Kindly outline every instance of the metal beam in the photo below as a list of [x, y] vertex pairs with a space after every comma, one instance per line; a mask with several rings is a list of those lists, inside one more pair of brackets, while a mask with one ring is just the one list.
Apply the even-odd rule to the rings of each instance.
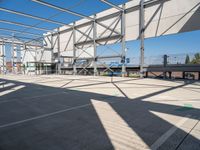
[[[116, 58], [121, 58], [123, 56], [119, 55], [112, 55], [108, 56], [97, 56], [96, 58], [97, 60], [101, 59], [105, 59]], [[87, 59], [88, 60], [92, 60], [94, 58], [90, 57], [86, 57], [88, 58], [77, 58], [77, 60], [83, 60]]]
[[12, 73], [14, 73], [14, 33], [13, 36], [11, 46], [11, 59], [12, 69]]
[[0, 11], [2, 11], [14, 14], [20, 15], [26, 17], [28, 17], [34, 19], [43, 21], [56, 24], [64, 26], [68, 26], [71, 27], [71, 26], [64, 23], [52, 20], [44, 18], [43, 18], [36, 16], [24, 13], [12, 10], [5, 8], [0, 8]]
[[[22, 36], [14, 36], [16, 39], [24, 43], [24, 44], [29, 43], [33, 42], [31, 41], [35, 41], [38, 42], [42, 37], [43, 39], [43, 36], [39, 36], [35, 38], [31, 38]], [[13, 37], [13, 36], [9, 35], [10, 34], [5, 35], [7, 34], [0, 34], [0, 38], [7, 38], [8, 39]], [[29, 39], [29, 41], [21, 41], [21, 39]], [[20, 33], [21, 33], [21, 32], [20, 31]], [[2, 35], [2, 36], [1, 37], [1, 35]]]
[[[96, 43], [98, 43], [98, 44], [102, 42], [104, 42], [108, 40], [114, 40], [118, 39], [122, 37], [122, 35], [113, 35], [113, 36], [98, 38], [96, 39]], [[91, 44], [93, 43], [93, 39], [91, 40], [89, 40], [81, 42], [75, 44], [77, 47], [82, 45], [86, 45]]]
[[[101, 17], [96, 19], [96, 23], [104, 27], [110, 29], [108, 30], [113, 30], [111, 29], [100, 22], [111, 18], [113, 18], [119, 15], [121, 12], [117, 12], [106, 16]], [[136, 10], [140, 9], [140, 5], [135, 5], [137, 6], [134, 6], [130, 8], [124, 10], [125, 12], [125, 14], [132, 12]], [[150, 5], [154, 5], [152, 4], [157, 3], [160, 1], [158, 0], [151, 0], [144, 2], [144, 7], [148, 7]], [[76, 28], [78, 28], [86, 26], [93, 23], [93, 21], [90, 21], [83, 23], [76, 26]], [[68, 28], [70, 29], [66, 29], [59, 32], [62, 33], [64, 33], [69, 31], [74, 29], [72, 28]], [[53, 35], [55, 35], [58, 33], [53, 33]], [[168, 1], [166, 0], [160, 0], [163, 1]], [[118, 34], [120, 33], [115, 33]]]
[[107, 1], [108, 0], [100, 0], [100, 1], [109, 5], [112, 7], [113, 7], [121, 11], [124, 11], [124, 9], [112, 3]]
[[65, 8], [62, 8], [58, 6], [56, 6], [52, 4], [39, 0], [32, 0], [32, 1], [46, 6], [56, 9], [60, 11], [66, 12], [70, 14], [84, 18], [91, 20], [95, 20], [92, 18], [79, 13], [75, 12], [72, 11]]
[[[33, 40], [35, 39], [23, 36], [14, 36], [14, 38], [20, 39], [24, 39]], [[0, 38], [11, 38], [12, 36], [8, 34], [1, 34], [0, 32]]]
[[[96, 23], [104, 27], [110, 29], [108, 30], [113, 30], [111, 29], [100, 22], [111, 18], [113, 18], [119, 15], [122, 12], [117, 12], [106, 16], [101, 17], [96, 19]], [[168, 0], [150, 0], [145, 2], [144, 1], [144, 6], [145, 8], [149, 6], [155, 4], [153, 3], [158, 3], [160, 1], [170, 1]], [[137, 6], [134, 6], [130, 8], [124, 10], [125, 12], [125, 14], [132, 12], [136, 10], [140, 9], [140, 5], [135, 5]], [[88, 25], [93, 23], [93, 21], [89, 21], [75, 26], [76, 28], [80, 28]], [[65, 29], [61, 31], [60, 30], [60, 34], [73, 30], [73, 26], [72, 28]], [[52, 33], [53, 36], [59, 33]], [[115, 30], [114, 32], [116, 32]]]
[[1, 18], [0, 22], [3, 23], [15, 25], [23, 27], [30, 28], [43, 31], [51, 32], [53, 31], [48, 29], [36, 27], [30, 25], [26, 25], [21, 23], [11, 21], [3, 20]]
[[145, 28], [144, 21], [144, 0], [141, 0], [140, 3], [140, 77], [143, 78], [144, 74], [144, 32]]
[[[126, 12], [122, 11], [121, 18], [121, 29], [122, 39], [121, 44], [122, 48], [121, 46], [122, 50], [122, 77], [124, 77], [126, 73], [125, 58], [126, 60], [126, 44], [125, 41], [126, 43], [125, 34], [125, 29], [126, 29], [125, 25], [126, 27], [125, 22], [126, 22], [125, 19], [125, 13]], [[123, 10], [125, 10], [125, 5], [123, 5]]]
[[[90, 23], [93, 23], [94, 20], [96, 20], [96, 23], [107, 28], [112, 31], [112, 29], [111, 29], [100, 22], [97, 21], [98, 20], [91, 17], [87, 16], [86, 16], [82, 14], [80, 14], [76, 12], [74, 12], [65, 8], [60, 8], [62, 7], [56, 6], [55, 5], [39, 0], [31, 0], [34, 2], [47, 6], [58, 10], [61, 11], [74, 15], [79, 17], [89, 19], [87, 20], [93, 21]], [[76, 30], [78, 27], [79, 26], [76, 26]], [[85, 23], [87, 24], [91, 22], [89, 22]], [[70, 29], [73, 30], [73, 27]], [[115, 30], [114, 33], [115, 31], [118, 35], [119, 33], [118, 34]], [[68, 28], [67, 30], [69, 30]], [[55, 34], [57, 34], [56, 32]]]
[[[10, 43], [8, 44], [12, 43], [12, 40], [11, 39], [0, 39], [0, 43]], [[30, 46], [43, 47], [42, 45], [37, 45], [32, 43], [28, 43], [25, 45]], [[24, 42], [20, 41], [14, 41], [14, 44], [19, 45], [24, 45]]]
[[54, 54], [53, 49], [54, 49], [53, 44], [53, 36], [50, 36], [51, 40], [50, 38], [51, 49], [50, 47], [51, 53], [51, 58], [52, 62], [55, 62]]
[[11, 32], [14, 33], [18, 33], [28, 35], [36, 36], [37, 37], [41, 36], [42, 37], [40, 34], [38, 34], [27, 32], [17, 30], [5, 28], [0, 28], [0, 30], [5, 31]]
[[[61, 52], [60, 47], [60, 34], [56, 35], [58, 36], [57, 47], [58, 45], [58, 73], [60, 76], [61, 72], [61, 59], [60, 50]], [[60, 29], [61, 28], [58, 28], [58, 34]]]
[[76, 44], [75, 46], [76, 40], [76, 34], [75, 25], [75, 21], [73, 24], [73, 74], [76, 75], [77, 74], [76, 63]]
[[[93, 66], [94, 68], [94, 75], [95, 77], [98, 73], [97, 66], [97, 57], [96, 59], [97, 55], [97, 45], [96, 41], [97, 35], [97, 28], [96, 21], [95, 19], [93, 22], [93, 40], [94, 54]], [[96, 15], [93, 17], [96, 19]]]

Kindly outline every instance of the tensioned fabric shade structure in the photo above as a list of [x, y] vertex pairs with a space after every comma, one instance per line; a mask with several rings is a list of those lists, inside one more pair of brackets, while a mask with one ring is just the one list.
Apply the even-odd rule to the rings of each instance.
[[[141, 39], [141, 66], [145, 65], [144, 64], [144, 38], [157, 37], [170, 34], [175, 34], [189, 31], [200, 30], [200, 20], [197, 18], [200, 18], [199, 9], [200, 4], [199, 0], [190, 0], [192, 1], [184, 0], [136, 0], [127, 2], [123, 5], [117, 6], [106, 0], [100, 0], [103, 2], [113, 7], [113, 8], [104, 11], [99, 13], [95, 14], [95, 21], [97, 24], [96, 30], [97, 34], [97, 38], [89, 38], [93, 35], [87, 35], [88, 39], [85, 41], [83, 40], [75, 45], [86, 45], [91, 44], [94, 39], [98, 46], [99, 36], [105, 30], [97, 23], [103, 24], [108, 27], [111, 27], [113, 19], [119, 14], [123, 14], [120, 12], [124, 12], [124, 20], [123, 22], [122, 18], [113, 31], [120, 31], [125, 41]], [[83, 33], [87, 30], [84, 30], [89, 27], [94, 19], [94, 16], [88, 17], [61, 7], [45, 2], [41, 0], [31, 0], [38, 3], [60, 11], [72, 14], [84, 18], [76, 22], [76, 27]], [[70, 35], [72, 34], [72, 29], [65, 27], [61, 27], [60, 30], [61, 34], [59, 35], [62, 37], [59, 42], [60, 42], [60, 49], [64, 49], [65, 46], [62, 39], [70, 39]], [[115, 42], [112, 37], [117, 37], [116, 34], [110, 37], [109, 34], [110, 31], [106, 31], [108, 38], [104, 39], [108, 41], [107, 44], [111, 44]], [[68, 46], [66, 50], [70, 50], [74, 49], [73, 45], [73, 40], [68, 42]], [[76, 38], [78, 39], [83, 35], [81, 34], [76, 34]], [[124, 26], [121, 24], [124, 22]], [[125, 30], [124, 33], [121, 31]], [[141, 67], [141, 72], [143, 72], [142, 69]]]
[[[62, 22], [44, 18], [9, 9], [4, 8], [0, 8], [0, 10], [10, 13], [32, 18], [33, 19], [39, 20], [55, 24], [60, 25], [60, 27], [53, 30], [54, 33], [43, 28], [32, 27], [36, 29], [46, 31], [44, 38], [46, 42], [46, 47], [49, 48], [53, 47], [53, 51], [56, 52], [62, 53], [62, 51], [71, 51], [75, 49], [83, 49], [84, 52], [91, 51], [91, 47], [93, 48], [93, 54], [89, 54], [96, 59], [96, 47], [100, 45], [105, 45], [122, 42], [122, 61], [125, 56], [125, 41], [141, 39], [141, 59], [140, 66], [144, 66], [144, 39], [146, 38], [157, 37], [165, 35], [174, 34], [191, 31], [198, 30], [200, 29], [200, 14], [199, 12], [200, 8], [200, 4], [199, 0], [133, 0], [119, 6], [112, 3], [107, 0], [101, 0], [101, 2], [113, 7], [109, 9], [93, 15], [89, 16], [79, 13], [73, 11], [50, 3], [45, 1], [39, 0], [31, 0], [34, 2], [46, 6], [50, 8], [58, 11], [83, 18], [70, 24], [66, 24]], [[28, 25], [14, 22], [7, 22], [7, 23], [13, 24], [26, 27], [30, 27]], [[141, 67], [141, 74], [143, 71], [143, 67]], [[72, 57], [76, 58], [74, 53]], [[7, 21], [3, 20], [2, 19], [2, 23]], [[90, 47], [89, 49], [85, 48], [83, 47]], [[52, 38], [52, 41], [48, 40]]]

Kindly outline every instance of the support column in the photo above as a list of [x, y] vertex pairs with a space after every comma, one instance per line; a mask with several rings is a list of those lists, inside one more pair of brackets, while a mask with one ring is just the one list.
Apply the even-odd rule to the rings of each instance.
[[3, 70], [3, 74], [5, 74], [5, 45], [3, 41], [2, 44], [2, 55], [3, 59], [2, 57], [3, 61], [2, 59]]
[[98, 72], [97, 69], [97, 43], [96, 45], [97, 32], [96, 19], [96, 15], [94, 15], [93, 28], [93, 40], [94, 54], [93, 66], [94, 68], [94, 76], [97, 76]]
[[122, 65], [122, 77], [124, 77], [126, 73], [125, 58], [126, 60], [126, 50], [125, 35], [125, 10], [124, 12], [125, 8], [125, 4], [123, 4], [123, 10], [121, 16], [121, 27], [122, 41], [122, 61], [121, 59]]
[[76, 32], [75, 27], [76, 23], [74, 21], [73, 28], [73, 74], [76, 75], [77, 74], [76, 63], [76, 44], [75, 46], [76, 42]]
[[54, 67], [52, 67], [55, 62], [54, 54], [53, 49], [54, 51], [53, 42], [53, 34], [51, 34], [51, 38], [50, 41], [51, 39], [50, 45], [51, 43], [51, 63], [53, 63], [49, 66], [51, 66], [50, 69], [50, 73], [54, 73], [53, 69], [52, 68]]
[[12, 68], [12, 73], [14, 73], [14, 34], [12, 34], [12, 39], [11, 52], [11, 63], [12, 67], [11, 70]]
[[23, 65], [24, 69], [23, 67], [24, 71], [24, 74], [28, 73], [27, 72], [27, 63], [24, 62], [24, 58], [26, 53], [26, 46], [27, 45], [23, 44], [23, 52], [24, 50], [23, 55], [21, 58], [21, 61]]
[[[41, 60], [40, 60], [37, 61], [38, 58], [37, 53], [37, 47], [35, 47], [35, 53], [34, 57], [35, 67], [35, 72], [36, 76], [37, 74], [41, 75], [42, 70], [41, 69]], [[39, 68], [38, 70], [38, 66], [40, 66]], [[39, 61], [39, 64], [38, 62]]]
[[54, 63], [55, 62], [54, 55], [53, 49], [54, 51], [53, 42], [53, 34], [51, 34], [51, 56], [52, 54], [51, 58], [51, 62]]
[[58, 60], [58, 68], [57, 66], [58, 70], [58, 74], [61, 74], [61, 67], [60, 54], [60, 36], [59, 27], [58, 29], [58, 33], [57, 37], [58, 35], [57, 39], [58, 37], [57, 43], [58, 41], [58, 58], [57, 56]]
[[140, 77], [143, 78], [144, 74], [144, 29], [145, 31], [144, 24], [144, 0], [141, 0], [140, 3]]
[[[163, 66], [164, 70], [166, 70], [166, 69], [168, 62], [168, 57], [169, 56], [165, 55], [163, 57]], [[163, 78], [166, 79], [167, 77], [167, 72], [165, 71], [163, 73]]]

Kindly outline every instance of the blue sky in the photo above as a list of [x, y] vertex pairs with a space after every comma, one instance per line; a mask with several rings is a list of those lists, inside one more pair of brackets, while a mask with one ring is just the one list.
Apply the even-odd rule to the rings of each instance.
[[[198, 36], [199, 38], [200, 36], [200, 31], [194, 31], [192, 32], [188, 32], [177, 34], [170, 35], [154, 38], [150, 38], [145, 40], [145, 54], [149, 56], [153, 55], [170, 54], [176, 54], [189, 53], [200, 52], [200, 44]], [[127, 47], [133, 48], [134, 50], [134, 47], [139, 47], [139, 41], [132, 41], [127, 43]], [[135, 51], [137, 51], [136, 48]]]
[[[164, 37], [145, 39], [145, 55], [150, 56], [166, 54], [189, 53], [200, 52], [200, 44], [199, 39], [200, 35], [200, 31], [195, 31], [193, 32], [183, 33], [175, 35], [163, 36]], [[46, 18], [50, 18], [54, 20], [66, 23], [70, 23], [76, 20], [78, 20], [81, 18], [66, 13], [62, 13], [58, 11], [39, 4], [35, 3], [30, 0], [0, 0], [0, 7], [11, 9]], [[85, 14], [86, 15], [91, 15], [97, 13], [106, 9], [110, 8], [109, 6], [103, 3], [98, 0], [44, 0], [44, 1], [66, 8], [68, 8], [76, 12]], [[12, 21], [19, 22], [30, 25], [34, 25], [38, 24], [37, 27], [44, 27], [49, 29], [53, 29], [59, 26], [59, 25], [49, 23], [45, 23], [40, 21], [16, 15], [1, 11], [0, 14], [0, 19]], [[132, 42], [127, 42], [126, 47], [127, 45], [128, 50], [127, 54], [131, 57], [139, 56], [139, 41], [130, 41]], [[0, 23], [0, 28], [7, 28], [36, 33], [42, 34], [42, 32], [37, 30], [31, 29], [27, 29], [18, 26]], [[118, 5], [122, 3], [127, 2], [127, 0], [108, 0]], [[120, 44], [110, 46], [113, 50], [120, 51]], [[6, 32], [0, 31], [0, 34], [11, 34]], [[19, 36], [25, 36], [23, 35], [18, 35]]]

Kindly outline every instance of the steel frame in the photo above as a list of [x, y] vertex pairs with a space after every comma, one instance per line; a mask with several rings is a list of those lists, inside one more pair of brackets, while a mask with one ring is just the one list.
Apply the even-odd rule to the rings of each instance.
[[140, 42], [141, 40], [140, 45], [140, 78], [143, 78], [144, 74], [144, 34], [145, 30], [144, 19], [144, 0], [141, 0], [140, 3]]
[[6, 28], [0, 28], [1, 31], [7, 31], [13, 33], [18, 33], [26, 35], [29, 35], [37, 37], [41, 37], [41, 35], [39, 34], [32, 33], [28, 32], [24, 32], [17, 30], [10, 29]]
[[[124, 51], [125, 49], [125, 38], [122, 37], [125, 37], [125, 33], [121, 33], [124, 32], [125, 30], [124, 28], [120, 33], [116, 31], [115, 30], [116, 26], [113, 28], [110, 27], [113, 23], [109, 26], [107, 26], [102, 23], [95, 18], [95, 15], [94, 18], [89, 17], [64, 9], [48, 3], [36, 0], [34, 0], [34, 1], [49, 7], [65, 12], [81, 17], [89, 19], [91, 22], [92, 30], [89, 30], [92, 31], [93, 29], [93, 37], [90, 37], [90, 32], [88, 34], [81, 32], [78, 28], [81, 26], [75, 26], [75, 24], [74, 23], [73, 32], [74, 49], [73, 56], [74, 54], [73, 62], [74, 74], [76, 74], [76, 60], [81, 56], [75, 56], [76, 54], [76, 50], [77, 48], [81, 49], [80, 48], [79, 46], [83, 46], [81, 48], [82, 52], [88, 53], [83, 49], [84, 47], [84, 46], [89, 44], [93, 46], [94, 48], [94, 54], [93, 59], [94, 75], [97, 75], [97, 67], [96, 63], [98, 58], [96, 54], [97, 44], [101, 45], [105, 45], [106, 45], [110, 38], [111, 39], [118, 39], [116, 40], [122, 39], [123, 43], [122, 45], [124, 50], [123, 49], [122, 59], [124, 59], [125, 55]], [[99, 38], [97, 38], [96, 28], [96, 24], [98, 24], [105, 28], [105, 31], [101, 34]], [[112, 31], [111, 32], [111, 34], [107, 37], [102, 38], [103, 34], [108, 30]], [[76, 32], [78, 32], [82, 34], [82, 35], [80, 39], [76, 40], [76, 35], [75, 37]], [[79, 42], [82, 37], [86, 37], [86, 39], [85, 41], [81, 42]], [[120, 13], [117, 14], [121, 17], [121, 21], [124, 16]], [[123, 71], [121, 72], [125, 72], [125, 65], [123, 65]], [[113, 33], [119, 34], [116, 36], [112, 36]], [[72, 34], [67, 42], [68, 43], [70, 42], [68, 41], [72, 39], [71, 38]], [[117, 26], [118, 22], [119, 24], [120, 18], [116, 24]], [[82, 69], [85, 70], [86, 70], [87, 66], [86, 67]], [[88, 39], [90, 39], [90, 41], [86, 40]], [[103, 44], [102, 43], [102, 42], [106, 42]], [[57, 34], [53, 34], [54, 36]], [[124, 24], [121, 25], [124, 26]], [[81, 69], [80, 73], [82, 71]], [[89, 27], [88, 29], [90, 29]], [[124, 11], [123, 12], [124, 14]], [[123, 61], [124, 63], [124, 60]]]
[[[106, 45], [110, 40], [114, 40], [117, 42], [121, 41], [121, 54], [115, 57], [121, 57], [122, 67], [122, 76], [124, 76], [126, 72], [125, 60], [126, 56], [126, 52], [125, 35], [126, 35], [125, 28], [125, 14], [136, 9], [140, 9], [140, 34], [141, 46], [140, 50], [141, 54], [140, 59], [140, 74], [143, 78], [144, 54], [144, 28], [145, 30], [144, 23], [144, 8], [149, 5], [155, 2], [158, 2], [158, 0], [151, 0], [144, 2], [144, 0], [141, 0], [141, 4], [132, 8], [126, 9], [124, 4], [120, 7], [108, 1], [104, 0], [99, 0], [117, 9], [119, 11], [113, 14], [100, 18], [96, 19], [95, 14], [93, 18], [88, 16], [83, 15], [64, 8], [62, 8], [40, 0], [32, 0], [32, 1], [58, 10], [67, 13], [83, 18], [90, 20], [85, 23], [76, 25], [76, 21], [71, 25], [56, 21], [24, 13], [4, 8], [0, 8], [0, 11], [4, 11], [10, 13], [19, 15], [42, 21], [69, 27], [68, 29], [60, 31], [58, 27], [58, 31], [51, 31], [47, 29], [35, 27], [15, 22], [3, 20], [0, 20], [0, 22], [22, 26], [27, 28], [31, 28], [39, 30], [48, 31], [49, 33], [43, 37], [44, 42], [47, 43], [45, 37], [47, 37], [47, 40], [51, 43], [51, 47], [52, 53], [57, 41], [58, 50], [58, 57], [59, 61], [58, 66], [58, 73], [61, 74], [60, 54], [61, 50], [60, 49], [60, 34], [68, 31], [72, 31], [71, 35], [67, 42], [66, 47], [68, 46], [69, 40], [73, 39], [73, 74], [77, 74], [76, 63], [78, 59], [79, 61], [79, 56], [76, 56], [76, 50], [81, 48], [82, 52], [86, 52], [87, 54], [85, 47], [89, 45], [90, 46], [94, 47], [94, 56], [90, 56], [92, 57], [94, 71], [94, 75], [98, 74], [97, 60], [101, 58], [101, 56], [97, 56], [97, 45]], [[2, 40], [3, 43], [12, 43], [12, 45], [17, 44], [24, 45], [25, 50], [27, 46], [44, 47], [39, 45], [32, 43], [33, 40], [26, 42], [16, 40], [12, 40], [8, 39], [6, 40]], [[116, 24], [112, 29], [111, 25], [107, 26], [101, 22], [108, 18], [112, 18], [114, 17], [120, 17]], [[105, 31], [97, 38], [96, 28], [97, 24], [105, 28]], [[91, 26], [90, 32], [87, 34], [80, 31], [79, 28], [87, 25], [90, 24]], [[76, 40], [76, 31], [82, 34], [82, 38], [86, 37], [86, 41], [80, 42], [80, 39]], [[116, 27], [120, 20], [121, 22], [121, 32], [116, 31]], [[112, 33], [109, 36], [103, 37], [104, 33], [108, 30]], [[57, 40], [53, 41], [53, 36], [57, 36]], [[85, 66], [79, 73], [83, 70], [86, 70], [88, 66]], [[105, 66], [108, 70], [112, 71], [109, 66]], [[93, 31], [93, 35], [91, 38], [89, 33]], [[107, 57], [111, 59], [115, 55]], [[14, 32], [20, 32], [18, 31], [11, 31]], [[106, 65], [103, 62], [102, 65]], [[25, 34], [27, 33], [22, 32]]]
[[[115, 30], [116, 27], [119, 22], [119, 19], [115, 26], [113, 29], [109, 26], [113, 25], [107, 26], [96, 20], [95, 14], [93, 18], [80, 14], [64, 8], [59, 7], [49, 3], [39, 0], [31, 0], [38, 3], [52, 8], [60, 11], [65, 12], [70, 14], [75, 15], [79, 17], [87, 19], [92, 22], [88, 23], [91, 24], [93, 32], [93, 37], [90, 37], [90, 31], [88, 34], [81, 32], [78, 28], [80, 27], [74, 25], [72, 31], [73, 29], [74, 50], [73, 67], [74, 73], [75, 75], [77, 71], [76, 68], [76, 59], [80, 57], [75, 56], [76, 50], [79, 46], [83, 46], [81, 48], [82, 51], [88, 53], [83, 49], [85, 45], [91, 44], [94, 48], [94, 54], [93, 59], [94, 75], [96, 75], [98, 74], [97, 65], [97, 59], [98, 61], [96, 50], [97, 52], [97, 44], [101, 45], [106, 45], [109, 40], [114, 39], [118, 40], [121, 39], [122, 44], [122, 48], [121, 61], [123, 65], [122, 66], [122, 73], [123, 77], [125, 73], [126, 72], [125, 65], [125, 21], [125, 5], [123, 5], [123, 8], [121, 8], [111, 3], [107, 2], [106, 3], [116, 8], [121, 11], [117, 14], [120, 16], [121, 22], [121, 29], [122, 27], [121, 33], [119, 33], [116, 31]], [[105, 32], [110, 29], [111, 33], [108, 37], [101, 38], [101, 37], [104, 33], [104, 31], [98, 39], [97, 37], [96, 28], [96, 24], [98, 24], [106, 28], [105, 31]], [[86, 37], [86, 39], [90, 39], [90, 41], [86, 40], [82, 42], [76, 42], [76, 35], [75, 37], [76, 32], [77, 31], [82, 34], [81, 38], [84, 37]], [[113, 36], [112, 36], [113, 32], [118, 34], [117, 35]], [[103, 44], [100, 42], [104, 42], [105, 40], [105, 43]], [[68, 43], [71, 38], [66, 42]], [[84, 70], [88, 67], [84, 68], [82, 69]]]
[[51, 32], [53, 31], [45, 28], [33, 27], [35, 26], [33, 26], [20, 23], [11, 21], [3, 20], [1, 18], [0, 22], [3, 23], [10, 24], [23, 27], [27, 28], [31, 28], [37, 30], [45, 31], [47, 32]]
[[[105, 0], [99, 0], [119, 10], [119, 12], [114, 14], [112, 14], [116, 16], [119, 15], [121, 16], [121, 34], [114, 30], [116, 29], [111, 29], [110, 26], [107, 26], [103, 24], [98, 20], [104, 20], [104, 16], [100, 19], [96, 19], [95, 16], [92, 18], [75, 12], [56, 6], [40, 0], [31, 0], [33, 1], [46, 6], [74, 15], [84, 18], [88, 19], [90, 22], [85, 23], [77, 26], [74, 23], [72, 30], [73, 30], [74, 41], [74, 51], [75, 51], [76, 51], [76, 47], [81, 46], [83, 45], [82, 49], [85, 45], [92, 44], [93, 44], [94, 50], [93, 64], [94, 70], [94, 75], [98, 74], [97, 73], [97, 69], [96, 62], [99, 59], [96, 55], [96, 50], [97, 44], [102, 45], [106, 45], [109, 40], [118, 39], [116, 40], [121, 39], [122, 47], [121, 55], [122, 69], [122, 75], [123, 77], [126, 73], [125, 61], [126, 55], [125, 34], [125, 13], [131, 10], [126, 10], [125, 5], [121, 5], [123, 6], [122, 8], [118, 6], [117, 6], [110, 2]], [[141, 0], [140, 5], [135, 7], [136, 9], [140, 9], [140, 38], [141, 42], [140, 55], [140, 77], [143, 77], [144, 71], [143, 67], [144, 65], [144, 28], [145, 30], [144, 23], [144, 7], [149, 5], [153, 2], [158, 2], [158, 0], [151, 0], [144, 2], [144, 0]], [[85, 36], [91, 40], [87, 40], [79, 43], [75, 42], [76, 40], [75, 34], [74, 32], [78, 31], [79, 32], [78, 28], [89, 24], [93, 24], [93, 38], [92, 38], [88, 35], [90, 34], [80, 33], [84, 35], [81, 37]], [[117, 33], [117, 35], [101, 38], [98, 39], [96, 36], [96, 24], [98, 24], [106, 28], [106, 30], [111, 30], [111, 36], [113, 32]], [[79, 57], [76, 57], [74, 52], [73, 65], [74, 74], [76, 74], [76, 59]], [[105, 44], [101, 44], [102, 41], [105, 41]], [[88, 67], [84, 68], [82, 69], [84, 70]], [[72, 29], [67, 29], [67, 31], [70, 30]], [[65, 32], [65, 31], [61, 31], [61, 32]], [[56, 34], [58, 33], [54, 33], [54, 35]]]
[[0, 8], [0, 11], [2, 11], [10, 13], [19, 15], [30, 18], [43, 21], [46, 22], [52, 23], [64, 26], [67, 24], [60, 22], [48, 19], [36, 16], [24, 13], [9, 9], [5, 8]]

